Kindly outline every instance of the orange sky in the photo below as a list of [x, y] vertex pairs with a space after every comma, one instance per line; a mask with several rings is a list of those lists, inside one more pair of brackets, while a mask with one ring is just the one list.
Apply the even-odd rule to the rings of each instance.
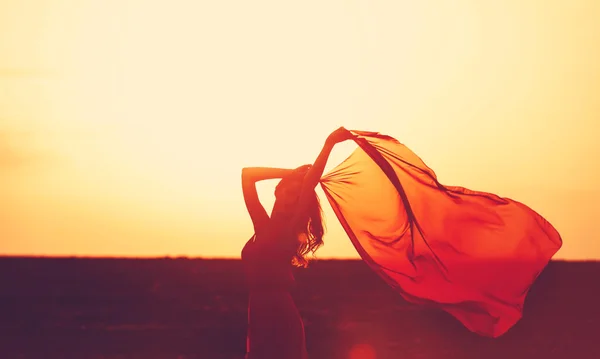
[[[190, 1], [150, 2], [139, 0], [5, 0], [0, 3], [0, 254], [97, 255], [156, 256], [168, 255], [235, 257], [251, 233], [251, 224], [243, 205], [239, 172], [244, 165], [293, 167], [313, 161], [328, 133], [341, 124], [350, 129], [373, 130], [392, 135], [419, 154], [445, 184], [492, 192], [524, 202], [546, 217], [562, 233], [565, 244], [555, 258], [600, 260], [600, 230], [594, 225], [600, 212], [599, 125], [600, 101], [600, 2], [593, 0], [481, 1], [477, 0], [413, 2], [385, 1]], [[355, 257], [356, 253], [324, 200], [329, 232], [320, 257]], [[272, 206], [273, 181], [258, 186], [265, 203]], [[345, 145], [335, 151], [328, 168], [338, 164], [353, 147]]]

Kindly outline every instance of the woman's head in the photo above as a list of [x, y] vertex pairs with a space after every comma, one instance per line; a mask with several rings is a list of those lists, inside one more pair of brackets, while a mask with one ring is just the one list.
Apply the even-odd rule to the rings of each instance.
[[[314, 253], [323, 243], [324, 229], [322, 213], [318, 196], [313, 189], [308, 195], [308, 204], [305, 210], [296, 217], [298, 220], [294, 226], [296, 228], [290, 228], [294, 234], [294, 239], [298, 239], [297, 248], [292, 260], [293, 264], [297, 266], [305, 267], [308, 263], [306, 256], [310, 253]], [[296, 211], [305, 172], [303, 173], [295, 173], [288, 177], [281, 180], [275, 190], [276, 201], [273, 210], [273, 216], [284, 217], [291, 218], [292, 215], [297, 215]]]
[[277, 214], [292, 213], [295, 208], [299, 198], [302, 186], [302, 178], [298, 176], [291, 176], [281, 180], [275, 188], [275, 199], [274, 210]]

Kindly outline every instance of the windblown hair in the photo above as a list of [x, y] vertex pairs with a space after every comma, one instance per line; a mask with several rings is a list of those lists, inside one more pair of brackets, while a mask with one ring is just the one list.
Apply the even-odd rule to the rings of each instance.
[[314, 258], [315, 251], [324, 244], [323, 239], [325, 231], [321, 205], [317, 193], [313, 190], [311, 194], [309, 206], [303, 217], [299, 222], [299, 225], [296, 232], [298, 236], [299, 245], [292, 259], [292, 265], [299, 267], [307, 267], [308, 263], [308, 255], [312, 254]]

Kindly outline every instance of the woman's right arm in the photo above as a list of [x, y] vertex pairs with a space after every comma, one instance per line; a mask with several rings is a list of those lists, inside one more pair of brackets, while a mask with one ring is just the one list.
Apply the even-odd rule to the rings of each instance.
[[260, 167], [250, 167], [242, 169], [242, 185], [244, 200], [253, 224], [255, 233], [257, 234], [268, 226], [269, 217], [266, 211], [260, 202], [255, 183], [262, 180], [281, 178], [285, 177], [293, 172], [293, 170], [276, 168]]
[[247, 167], [242, 169], [242, 179], [246, 179], [255, 182], [263, 180], [272, 179], [283, 178], [294, 172], [292, 169], [273, 168], [267, 167]]

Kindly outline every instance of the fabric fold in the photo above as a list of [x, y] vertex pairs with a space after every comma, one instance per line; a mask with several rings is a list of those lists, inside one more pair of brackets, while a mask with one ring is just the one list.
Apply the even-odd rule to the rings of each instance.
[[409, 302], [437, 307], [451, 314], [470, 330], [484, 336], [497, 337], [505, 333], [521, 318], [524, 300], [532, 284], [563, 243], [557, 230], [541, 216], [522, 203], [492, 194], [439, 183], [435, 174], [416, 154], [393, 138], [374, 132], [350, 131], [359, 147], [343, 162], [322, 178], [321, 185], [338, 219], [361, 257], [372, 269]]

